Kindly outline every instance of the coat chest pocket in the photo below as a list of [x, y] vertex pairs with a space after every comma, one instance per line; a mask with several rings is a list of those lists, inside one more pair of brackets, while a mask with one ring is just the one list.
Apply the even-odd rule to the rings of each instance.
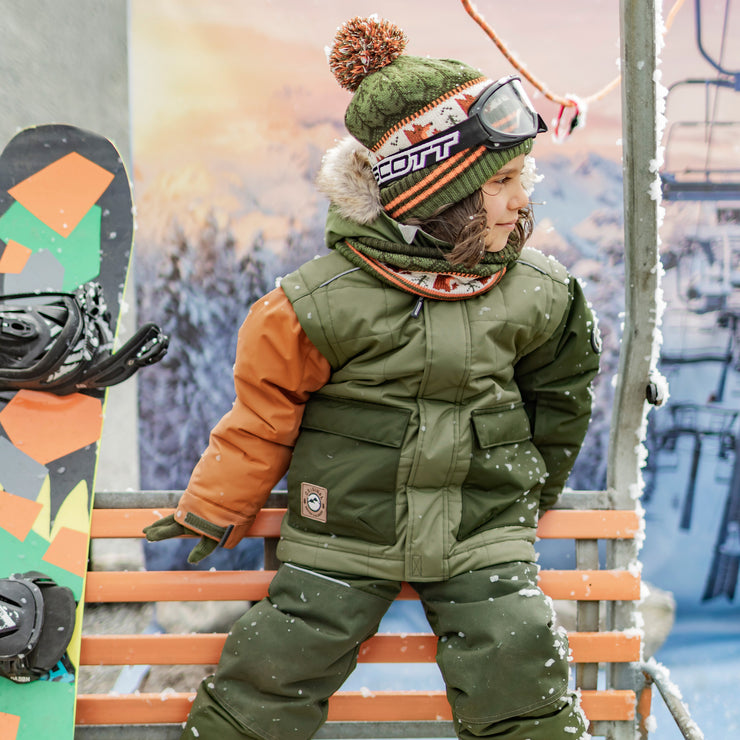
[[289, 522], [294, 528], [311, 532], [349, 537], [380, 544], [393, 544], [396, 535], [395, 526], [397, 468], [410, 415], [409, 411], [371, 403], [315, 397], [307, 404], [288, 475]]
[[522, 403], [511, 404], [474, 411], [471, 417], [474, 441], [470, 467], [462, 488], [462, 506], [461, 521], [457, 536], [461, 540], [483, 531], [500, 526], [525, 525], [533, 520], [537, 506], [523, 500], [524, 494], [534, 487], [545, 470], [544, 460], [531, 441], [530, 421]]

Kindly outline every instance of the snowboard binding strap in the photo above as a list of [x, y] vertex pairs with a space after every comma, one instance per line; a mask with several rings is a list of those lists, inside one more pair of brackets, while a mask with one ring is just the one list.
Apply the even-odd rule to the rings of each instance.
[[61, 662], [66, 664], [64, 657], [74, 629], [76, 604], [73, 593], [69, 588], [57, 585], [54, 580], [36, 571], [21, 574], [14, 574], [5, 579], [0, 579], [0, 675], [17, 683], [26, 683], [47, 678], [48, 674]]
[[33, 389], [63, 395], [86, 389], [98, 389], [117, 384], [134, 374], [139, 368], [159, 361], [167, 351], [168, 339], [155, 324], [146, 323], [118, 351], [113, 352], [113, 335], [101, 285], [92, 282], [81, 286], [73, 293], [34, 293], [0, 296], [0, 390]]

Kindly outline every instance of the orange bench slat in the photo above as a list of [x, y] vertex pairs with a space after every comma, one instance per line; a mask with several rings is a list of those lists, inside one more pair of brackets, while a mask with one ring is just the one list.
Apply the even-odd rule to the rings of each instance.
[[[552, 510], [543, 515], [538, 528], [538, 537], [545, 539], [632, 539], [640, 530], [641, 522], [637, 512], [630, 510]], [[162, 517], [173, 513], [175, 509], [151, 509], [93, 509], [91, 523], [91, 537], [96, 538], [140, 538], [144, 527]], [[260, 510], [248, 536], [259, 537], [277, 537], [285, 510], [281, 508]]]
[[[82, 639], [80, 665], [215, 665], [219, 660], [226, 634], [206, 634], [108, 635], [83, 635]], [[364, 643], [360, 651], [359, 661], [370, 663], [431, 663], [435, 661], [437, 638], [429, 633], [417, 634], [377, 634]], [[577, 663], [628, 662], [640, 660], [640, 639], [638, 635], [627, 635], [621, 632], [570, 632], [569, 640], [573, 661]]]
[[[450, 720], [451, 714], [445, 693], [440, 691], [379, 691], [375, 692], [339, 692], [329, 700], [329, 721], [377, 721], [380, 716], [385, 721]], [[152, 724], [184, 722], [192, 705], [194, 694], [162, 692], [157, 693], [130, 695], [79, 695], [77, 701], [76, 723], [80, 725]], [[590, 721], [631, 720], [635, 717], [635, 692], [628, 690], [585, 691], [581, 692], [582, 708]]]
[[539, 576], [539, 584], [543, 591], [553, 599], [562, 600], [597, 601], [622, 600], [627, 601], [640, 599], [640, 575], [627, 570], [541, 570]]
[[[256, 601], [267, 595], [267, 588], [274, 575], [274, 571], [92, 571], [87, 574], [85, 590], [85, 602], [92, 603], [167, 601], [210, 601], [237, 600]], [[540, 587], [553, 599], [590, 601], [613, 600], [637, 600], [640, 596], [640, 578], [638, 574], [623, 570], [542, 570], [540, 574]], [[417, 594], [405, 583], [399, 599], [415, 599]]]
[[[256, 601], [265, 597], [275, 571], [91, 571], [87, 574], [85, 586], [85, 602], [90, 603], [117, 603], [168, 601]], [[416, 592], [407, 584], [403, 584], [399, 598], [408, 600], [417, 598]]]
[[538, 526], [537, 536], [543, 539], [633, 539], [641, 530], [641, 518], [635, 510], [550, 510], [542, 516]]
[[581, 705], [586, 716], [590, 722], [605, 721], [633, 720], [635, 716], [636, 694], [631, 690], [622, 690], [610, 689], [608, 690], [581, 690]]

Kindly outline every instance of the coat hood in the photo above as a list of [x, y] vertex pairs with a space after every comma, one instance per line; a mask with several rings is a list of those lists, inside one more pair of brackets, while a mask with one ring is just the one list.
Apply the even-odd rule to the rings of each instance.
[[372, 167], [369, 156], [369, 150], [352, 137], [346, 137], [325, 154], [316, 182], [318, 189], [329, 198], [340, 216], [363, 225], [369, 224], [383, 212], [380, 197], [379, 188], [372, 173]]
[[[452, 244], [435, 238], [416, 225], [399, 223], [383, 209], [378, 186], [373, 175], [371, 152], [353, 138], [347, 137], [326, 153], [317, 180], [317, 188], [331, 200], [325, 227], [325, 246], [339, 251], [353, 264], [398, 287], [400, 271], [404, 274], [404, 290], [419, 293], [419, 284], [440, 275], [456, 275], [456, 287], [464, 276], [475, 281], [477, 288], [461, 290], [454, 299], [473, 296], [479, 290], [488, 290], [502, 278], [507, 267], [518, 259], [522, 247], [512, 242], [498, 252], [486, 252], [476, 266], [454, 266], [445, 257], [453, 248]], [[525, 187], [531, 190], [534, 180], [534, 159], [525, 163], [523, 175]], [[446, 299], [452, 299], [449, 291], [443, 291]]]
[[348, 238], [371, 237], [391, 243], [450, 249], [449, 245], [425, 233], [417, 226], [402, 224], [394, 220], [383, 210], [378, 186], [373, 175], [368, 150], [352, 137], [346, 137], [325, 154], [316, 182], [318, 189], [331, 201], [326, 228], [326, 244], [333, 249], [337, 242]]

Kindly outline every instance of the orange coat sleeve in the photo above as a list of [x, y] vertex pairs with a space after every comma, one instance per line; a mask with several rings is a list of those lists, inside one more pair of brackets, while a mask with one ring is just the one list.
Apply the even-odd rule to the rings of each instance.
[[307, 400], [311, 393], [322, 387], [329, 379], [330, 365], [306, 336], [285, 293], [278, 287], [254, 304], [239, 331], [234, 372], [236, 398], [232, 407], [212, 430], [207, 448], [195, 468], [174, 516], [182, 523], [188, 511], [219, 526], [232, 528], [224, 544], [228, 548], [233, 547], [246, 533], [274, 487], [287, 471]]

